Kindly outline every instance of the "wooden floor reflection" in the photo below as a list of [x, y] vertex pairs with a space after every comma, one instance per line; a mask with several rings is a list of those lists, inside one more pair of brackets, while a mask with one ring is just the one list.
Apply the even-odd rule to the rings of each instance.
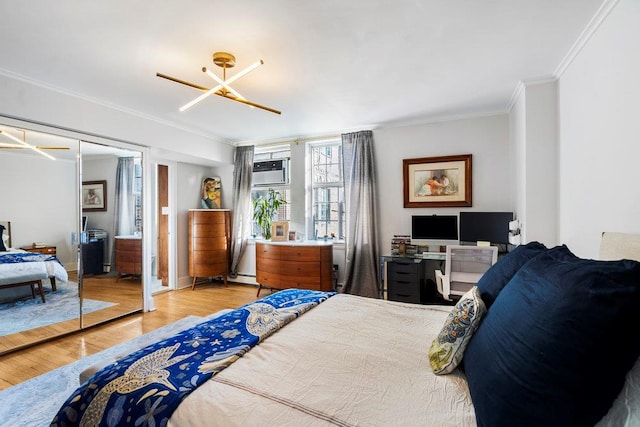
[[[116, 282], [116, 278], [106, 275], [86, 276], [83, 281], [83, 298], [111, 302], [113, 306], [90, 313], [84, 314], [83, 327], [91, 326], [138, 311], [142, 311], [142, 283], [139, 276], [125, 277]], [[78, 318], [21, 332], [0, 337], [0, 354], [4, 353], [79, 330], [81, 325], [79, 315]], [[69, 272], [69, 281], [77, 283], [77, 276], [75, 272]]]

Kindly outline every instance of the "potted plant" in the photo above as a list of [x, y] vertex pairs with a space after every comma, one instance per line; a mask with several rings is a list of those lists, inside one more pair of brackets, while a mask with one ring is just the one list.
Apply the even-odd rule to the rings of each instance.
[[281, 193], [270, 188], [265, 196], [259, 196], [252, 201], [253, 207], [253, 219], [262, 230], [263, 235], [266, 240], [271, 239], [271, 226], [273, 219], [277, 212], [280, 206], [287, 203]]

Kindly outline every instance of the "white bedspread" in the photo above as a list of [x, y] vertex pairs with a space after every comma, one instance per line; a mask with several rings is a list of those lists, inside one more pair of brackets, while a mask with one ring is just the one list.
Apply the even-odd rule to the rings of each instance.
[[[29, 262], [0, 264], [0, 284], [4, 284], [13, 283], [14, 278], [25, 277], [39, 277], [43, 279], [50, 277], [55, 277], [57, 281], [68, 282], [68, 273], [61, 264], [55, 261], [46, 261], [44, 262]], [[27, 252], [22, 250], [13, 249], [9, 252], [0, 252], [0, 257], [11, 252]]]
[[405, 425], [474, 426], [476, 422], [467, 384], [462, 373], [456, 370], [452, 375], [437, 376], [432, 373], [428, 358], [428, 347], [441, 328], [451, 307], [405, 304], [337, 294], [279, 331], [188, 396], [170, 419], [170, 426], [199, 425], [376, 425]]

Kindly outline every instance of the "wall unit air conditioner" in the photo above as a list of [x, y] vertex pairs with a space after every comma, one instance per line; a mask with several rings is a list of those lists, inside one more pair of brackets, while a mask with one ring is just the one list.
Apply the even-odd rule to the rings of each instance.
[[254, 162], [253, 167], [253, 185], [263, 185], [284, 184], [288, 183], [288, 173], [287, 169], [288, 159], [280, 159], [278, 160], [274, 160]]

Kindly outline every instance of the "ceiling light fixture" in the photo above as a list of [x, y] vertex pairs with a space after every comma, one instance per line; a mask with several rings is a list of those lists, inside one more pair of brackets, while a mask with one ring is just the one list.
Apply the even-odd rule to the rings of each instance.
[[26, 143], [26, 131], [22, 131], [23, 135], [23, 140], [20, 139], [10, 134], [3, 130], [0, 130], [0, 134], [1, 134], [16, 142], [16, 143], [20, 145], [9, 144], [3, 143], [1, 144], [2, 148], [13, 148], [11, 149], [20, 148], [27, 148], [32, 150], [52, 160], [56, 160], [54, 157], [48, 154], [43, 151], [38, 147]]
[[280, 115], [281, 111], [249, 101], [237, 91], [229, 85], [265, 63], [261, 59], [228, 79], [226, 76], [227, 69], [235, 66], [235, 58], [232, 54], [224, 52], [217, 52], [213, 54], [213, 62], [224, 70], [222, 79], [205, 67], [202, 67], [202, 71], [219, 84], [213, 88], [209, 88], [194, 84], [160, 73], [156, 73], [156, 76], [197, 89], [204, 92], [203, 94], [181, 107], [179, 111], [184, 112], [199, 102], [213, 94], [254, 107], [262, 109]]

